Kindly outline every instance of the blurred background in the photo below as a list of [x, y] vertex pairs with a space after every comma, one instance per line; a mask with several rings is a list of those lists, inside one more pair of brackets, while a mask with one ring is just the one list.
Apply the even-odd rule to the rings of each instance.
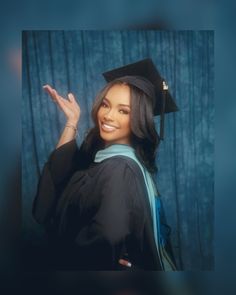
[[[45, 84], [50, 84], [65, 98], [69, 92], [74, 93], [81, 107], [81, 116], [77, 140], [80, 145], [87, 130], [93, 126], [90, 114], [93, 102], [97, 93], [105, 84], [102, 72], [149, 57], [151, 58], [166, 81], [180, 111], [165, 116], [165, 138], [158, 149], [157, 164], [159, 170], [156, 181], [161, 194], [165, 209], [168, 223], [172, 229], [172, 243], [179, 270], [214, 270], [214, 237], [213, 233], [214, 213], [214, 157], [214, 46], [214, 36], [213, 31], [168, 31], [146, 30], [112, 30], [110, 31], [23, 31], [22, 38], [23, 75], [22, 80], [22, 194], [23, 234], [27, 251], [43, 243], [44, 236], [40, 227], [32, 218], [32, 204], [36, 191], [38, 179], [44, 164], [56, 145], [65, 124], [65, 116], [41, 87]], [[159, 118], [155, 118], [156, 128], [159, 133]]]
[[[175, 30], [214, 30], [215, 90], [215, 152], [214, 156], [215, 182], [215, 220], [214, 225], [215, 247], [215, 272], [182, 272], [170, 274], [163, 274], [174, 294], [178, 294], [176, 283], [185, 288], [179, 288], [181, 294], [210, 294], [235, 293], [235, 269], [236, 257], [235, 253], [236, 242], [235, 231], [236, 217], [235, 213], [236, 201], [236, 159], [235, 155], [236, 145], [236, 101], [235, 97], [236, 89], [235, 77], [236, 61], [235, 57], [236, 47], [236, 21], [235, 16], [236, 2], [232, 0], [226, 1], [191, 1], [181, 0], [177, 1], [139, 0], [133, 1], [101, 0], [98, 5], [97, 1], [90, 0], [84, 1], [44, 1], [24, 0], [20, 2], [10, 0], [1, 4], [0, 17], [0, 60], [1, 64], [0, 79], [1, 86], [0, 129], [1, 138], [0, 153], [0, 245], [0, 269], [10, 276], [0, 286], [14, 287], [18, 292], [19, 286], [18, 281], [20, 277], [17, 272], [19, 266], [18, 259], [19, 241], [21, 237], [21, 99], [21, 62], [22, 30], [81, 30], [85, 29], [90, 30], [134, 29]], [[82, 274], [68, 273], [60, 273], [60, 277], [53, 279], [49, 273], [38, 273], [27, 274], [23, 284], [27, 287], [31, 282], [38, 287], [33, 289], [34, 293], [50, 283], [60, 288], [63, 281], [73, 277], [77, 283]], [[192, 285], [191, 290], [186, 290], [186, 285]]]

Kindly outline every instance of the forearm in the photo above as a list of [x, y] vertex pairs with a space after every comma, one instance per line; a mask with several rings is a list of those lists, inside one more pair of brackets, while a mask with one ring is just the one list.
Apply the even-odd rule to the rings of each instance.
[[75, 138], [76, 136], [76, 130], [78, 122], [79, 121], [74, 121], [68, 120], [65, 125], [64, 129], [62, 133], [58, 143], [57, 144], [56, 149], [63, 145], [64, 144], [69, 142]]

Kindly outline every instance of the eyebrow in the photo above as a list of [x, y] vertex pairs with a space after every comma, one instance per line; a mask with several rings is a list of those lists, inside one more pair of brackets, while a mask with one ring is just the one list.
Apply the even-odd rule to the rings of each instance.
[[[122, 104], [117, 104], [120, 106], [125, 106], [130, 108], [130, 105]], [[109, 103], [111, 102], [105, 97], [102, 99], [106, 101]]]

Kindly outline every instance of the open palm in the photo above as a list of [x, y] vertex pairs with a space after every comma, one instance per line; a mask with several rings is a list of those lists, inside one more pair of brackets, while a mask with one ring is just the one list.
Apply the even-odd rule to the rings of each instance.
[[80, 115], [80, 107], [75, 98], [73, 94], [71, 93], [68, 94], [68, 99], [66, 99], [59, 95], [56, 90], [51, 87], [49, 84], [43, 86], [44, 90], [49, 94], [55, 103], [57, 103], [57, 104], [64, 113], [68, 120], [68, 121], [77, 123], [79, 121]]

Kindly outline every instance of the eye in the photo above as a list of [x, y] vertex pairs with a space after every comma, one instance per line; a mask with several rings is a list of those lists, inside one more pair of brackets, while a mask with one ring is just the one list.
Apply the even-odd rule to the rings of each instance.
[[124, 114], [128, 114], [130, 113], [126, 110], [120, 110], [118, 111]]
[[107, 107], [107, 104], [104, 102], [102, 102], [101, 105], [103, 107]]

